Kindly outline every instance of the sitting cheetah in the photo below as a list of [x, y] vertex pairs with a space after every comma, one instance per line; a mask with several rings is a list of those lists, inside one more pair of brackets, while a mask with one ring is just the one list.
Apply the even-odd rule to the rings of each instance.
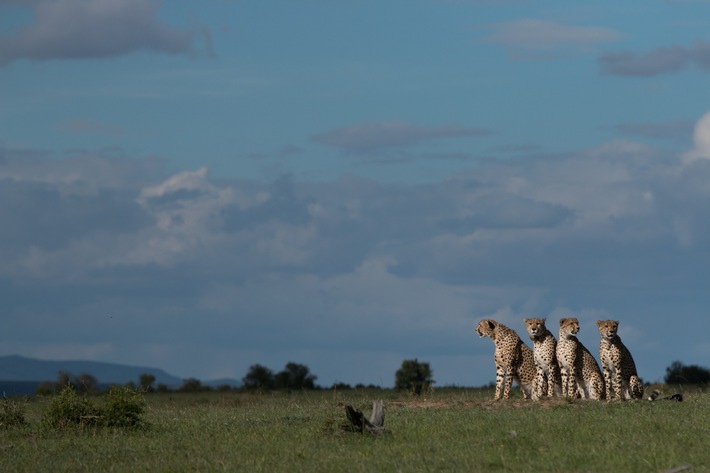
[[576, 398], [578, 393], [582, 398], [598, 400], [603, 399], [605, 392], [604, 383], [600, 369], [596, 361], [591, 354], [576, 337], [580, 327], [577, 318], [561, 318], [560, 323], [560, 329], [556, 352], [557, 357], [561, 372], [562, 388], [562, 396]]
[[536, 372], [534, 364], [533, 352], [519, 337], [515, 331], [491, 319], [483, 319], [477, 327], [476, 331], [480, 337], [488, 336], [495, 344], [494, 360], [496, 365], [496, 382], [495, 401], [501, 398], [501, 390], [504, 384], [503, 399], [509, 398], [510, 390], [514, 378], [520, 386], [525, 399], [533, 397], [533, 386]]
[[600, 360], [602, 365], [606, 387], [606, 398], [610, 402], [612, 386], [616, 400], [642, 399], [644, 389], [641, 381], [637, 375], [636, 367], [632, 356], [627, 348], [622, 342], [617, 333], [619, 322], [612, 320], [596, 321], [601, 335], [600, 346]]
[[559, 365], [557, 361], [556, 352], [557, 341], [553, 335], [546, 327], [544, 318], [523, 318], [527, 331], [534, 345], [533, 349], [534, 359], [537, 371], [535, 387], [535, 392], [538, 397], [546, 396], [551, 397], [559, 395], [561, 390]]

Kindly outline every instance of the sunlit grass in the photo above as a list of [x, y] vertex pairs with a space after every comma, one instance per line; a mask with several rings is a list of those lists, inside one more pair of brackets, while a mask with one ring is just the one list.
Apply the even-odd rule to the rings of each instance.
[[[0, 431], [0, 463], [5, 471], [320, 471], [324, 472], [421, 471], [546, 471], [637, 472], [662, 471], [691, 463], [698, 472], [710, 466], [710, 450], [706, 445], [710, 428], [710, 396], [701, 392], [686, 394], [685, 402], [655, 401], [616, 403], [555, 400], [535, 403], [516, 397], [507, 401], [493, 402], [491, 390], [440, 389], [419, 397], [388, 391], [330, 391], [265, 394], [215, 393], [146, 395], [147, 406], [145, 418], [147, 427], [141, 429], [95, 428], [68, 431], [39, 429], [39, 420], [50, 402], [46, 399], [32, 399], [26, 406], [26, 425]], [[392, 433], [378, 436], [343, 431], [339, 426], [346, 422], [344, 407], [347, 403], [369, 415], [373, 399], [384, 398], [386, 416], [385, 426]]]

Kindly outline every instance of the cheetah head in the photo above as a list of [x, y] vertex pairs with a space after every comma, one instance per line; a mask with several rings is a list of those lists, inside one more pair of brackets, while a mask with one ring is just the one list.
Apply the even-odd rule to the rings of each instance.
[[493, 340], [494, 340], [495, 336], [495, 329], [498, 324], [493, 320], [489, 319], [485, 319], [480, 322], [475, 330], [481, 338], [487, 336]]
[[601, 337], [608, 339], [612, 339], [617, 336], [619, 322], [614, 320], [598, 320], [597, 325], [599, 329]]
[[578, 333], [580, 328], [579, 323], [577, 318], [560, 318], [560, 337], [569, 337], [574, 336]]
[[545, 324], [546, 318], [524, 318], [523, 320], [525, 324], [528, 333], [531, 339], [535, 339], [541, 335], [546, 332], [546, 328]]

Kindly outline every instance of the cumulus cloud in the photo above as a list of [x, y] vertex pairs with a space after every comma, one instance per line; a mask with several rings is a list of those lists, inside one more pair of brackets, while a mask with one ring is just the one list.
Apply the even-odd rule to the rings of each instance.
[[[435, 379], [441, 384], [476, 385], [492, 380], [491, 345], [477, 339], [472, 331], [478, 318], [495, 317], [521, 331], [522, 317], [547, 314], [551, 319], [574, 314], [581, 319], [585, 332], [580, 336], [589, 347], [599, 342], [593, 331], [594, 317], [617, 317], [640, 338], [662, 329], [664, 315], [674, 313], [679, 327], [696, 317], [708, 303], [705, 284], [710, 242], [706, 203], [710, 197], [710, 159], [681, 160], [662, 151], [630, 141], [617, 141], [562, 156], [530, 155], [524, 159], [486, 162], [441, 182], [414, 186], [391, 186], [352, 176], [329, 182], [301, 182], [288, 175], [271, 182], [213, 179], [206, 168], [167, 174], [150, 162], [93, 153], [59, 160], [31, 150], [0, 149], [0, 293], [5, 309], [0, 347], [24, 347], [23, 355], [38, 355], [50, 346], [54, 354], [81, 355], [100, 345], [103, 360], [159, 365], [179, 375], [219, 372], [240, 378], [252, 363], [265, 363], [277, 369], [289, 360], [306, 363], [325, 385], [335, 380], [389, 385], [400, 360], [412, 357], [434, 362]], [[634, 352], [644, 378], [661, 378], [667, 355], [643, 345]], [[696, 341], [681, 329], [664, 337], [691, 353]], [[708, 149], [708, 114], [698, 122], [695, 147]], [[364, 364], [382, 355], [391, 366], [373, 376]], [[31, 328], [40, 325], [53, 337], [39, 340]], [[334, 358], [354, 363], [352, 372], [344, 373]], [[686, 360], [683, 349], [673, 354]]]
[[384, 149], [401, 148], [412, 146], [427, 141], [466, 137], [485, 136], [491, 134], [488, 130], [477, 128], [467, 128], [456, 125], [450, 126], [423, 126], [400, 122], [387, 122], [383, 123], [367, 123], [347, 126], [312, 136], [312, 141], [325, 145], [337, 148], [349, 153], [358, 154], [365, 154]]
[[684, 155], [685, 161], [692, 161], [698, 159], [710, 159], [710, 112], [706, 112], [700, 119], [695, 126], [693, 135], [694, 149]]
[[32, 3], [33, 22], [11, 34], [0, 37], [0, 67], [19, 59], [36, 60], [112, 57], [143, 50], [171, 54], [185, 54], [195, 52], [198, 39], [204, 40], [209, 53], [209, 30], [181, 29], [173, 27], [156, 19], [161, 2], [150, 0], [43, 0]]
[[664, 74], [680, 72], [694, 66], [704, 71], [710, 71], [710, 43], [700, 41], [691, 47], [677, 45], [660, 47], [644, 53], [638, 53], [629, 51], [617, 52], [607, 52], [599, 56], [598, 63], [601, 70], [605, 74], [629, 77], [638, 76], [654, 76]]

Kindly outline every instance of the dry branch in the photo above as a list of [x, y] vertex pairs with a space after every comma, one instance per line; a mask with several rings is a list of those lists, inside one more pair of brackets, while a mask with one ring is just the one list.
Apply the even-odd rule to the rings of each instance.
[[373, 408], [370, 419], [366, 419], [363, 413], [349, 405], [345, 406], [346, 415], [350, 423], [349, 427], [355, 431], [362, 433], [366, 431], [377, 435], [390, 432], [384, 428], [384, 418], [385, 418], [383, 402], [382, 400], [375, 400], [373, 403]]

